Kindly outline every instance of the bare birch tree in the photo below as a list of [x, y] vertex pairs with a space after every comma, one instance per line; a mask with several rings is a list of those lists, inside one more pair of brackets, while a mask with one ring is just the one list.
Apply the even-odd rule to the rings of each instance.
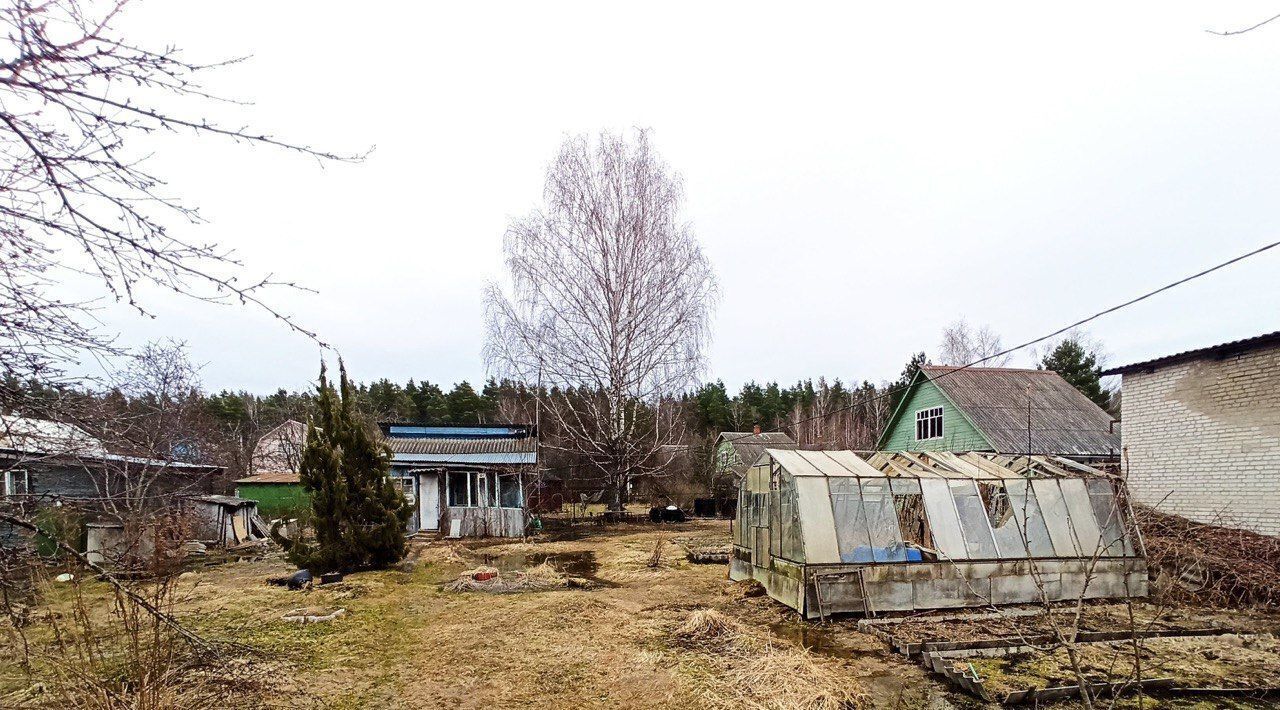
[[[170, 229], [171, 223], [199, 223], [196, 210], [169, 194], [162, 180], [146, 168], [148, 134], [171, 132], [216, 136], [243, 143], [274, 146], [320, 159], [344, 158], [245, 129], [220, 126], [190, 111], [223, 100], [208, 93], [197, 81], [202, 72], [230, 63], [199, 64], [185, 59], [176, 48], [148, 49], [128, 40], [117, 28], [129, 0], [14, 0], [0, 8], [0, 225], [0, 374], [48, 379], [60, 363], [81, 356], [86, 349], [110, 350], [111, 340], [92, 326], [91, 302], [108, 297], [145, 312], [138, 288], [148, 285], [198, 299], [254, 304], [295, 330], [314, 337], [264, 300], [263, 291], [275, 285], [292, 286], [270, 276], [248, 277], [234, 255], [214, 244], [201, 243]], [[100, 288], [85, 301], [63, 299], [57, 294], [66, 278], [85, 275]]]
[[987, 367], [1002, 367], [1008, 364], [1011, 357], [1007, 354], [998, 357], [994, 357], [1004, 349], [1000, 337], [986, 325], [974, 329], [963, 319], [959, 319], [944, 329], [939, 351], [939, 364], [961, 366], [991, 357], [981, 364]]
[[552, 417], [564, 436], [552, 444], [588, 463], [606, 485], [611, 509], [622, 509], [630, 480], [662, 471], [673, 455], [683, 427], [679, 417], [663, 416], [662, 405], [695, 383], [705, 365], [704, 351], [709, 339], [709, 319], [718, 292], [713, 271], [681, 213], [684, 185], [654, 151], [644, 130], [631, 138], [605, 132], [595, 142], [582, 135], [566, 139], [547, 173], [543, 208], [510, 224], [503, 244], [511, 282], [509, 293], [495, 283], [487, 291], [488, 338], [485, 355], [490, 369], [533, 386], [544, 400], [544, 416]]

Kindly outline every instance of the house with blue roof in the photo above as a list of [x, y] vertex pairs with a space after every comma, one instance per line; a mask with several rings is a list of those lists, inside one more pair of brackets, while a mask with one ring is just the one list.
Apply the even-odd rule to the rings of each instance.
[[407, 527], [410, 533], [440, 533], [447, 537], [490, 536], [516, 537], [523, 535], [527, 519], [526, 490], [537, 467], [537, 440], [534, 426], [513, 424], [464, 426], [444, 426], [386, 422], [379, 425], [385, 442], [393, 453], [392, 474], [414, 509]]
[[[556, 480], [553, 476], [536, 477], [538, 452], [535, 426], [511, 424], [462, 426], [383, 422], [378, 424], [384, 442], [393, 454], [391, 474], [413, 509], [407, 525], [407, 533], [453, 537], [482, 536], [522, 537], [527, 522], [528, 498], [543, 501], [547, 496], [537, 496], [537, 490]], [[237, 481], [237, 495], [282, 506], [310, 505], [293, 463], [288, 471], [265, 471]]]

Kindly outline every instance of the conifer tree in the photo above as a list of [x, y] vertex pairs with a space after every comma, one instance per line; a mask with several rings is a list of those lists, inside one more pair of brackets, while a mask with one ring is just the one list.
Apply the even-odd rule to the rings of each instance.
[[338, 390], [329, 382], [322, 362], [314, 413], [310, 417], [299, 469], [301, 483], [311, 496], [315, 545], [299, 545], [290, 552], [293, 561], [314, 571], [350, 571], [388, 566], [403, 557], [405, 550], [404, 528], [411, 510], [390, 475], [391, 452], [380, 442], [360, 416], [356, 406], [356, 396], [340, 360], [340, 377]]
[[1110, 393], [1101, 387], [1101, 368], [1097, 365], [1097, 353], [1090, 351], [1076, 338], [1066, 338], [1041, 360], [1038, 367], [1056, 372], [1065, 380], [1099, 406], [1105, 409], [1109, 406]]

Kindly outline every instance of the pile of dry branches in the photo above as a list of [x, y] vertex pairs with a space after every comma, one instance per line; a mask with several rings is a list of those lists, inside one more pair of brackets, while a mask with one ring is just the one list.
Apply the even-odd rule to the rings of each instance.
[[1175, 601], [1190, 601], [1217, 606], [1261, 605], [1280, 606], [1280, 539], [1242, 530], [1200, 523], [1137, 505], [1135, 515], [1145, 543], [1148, 565], [1159, 593]]

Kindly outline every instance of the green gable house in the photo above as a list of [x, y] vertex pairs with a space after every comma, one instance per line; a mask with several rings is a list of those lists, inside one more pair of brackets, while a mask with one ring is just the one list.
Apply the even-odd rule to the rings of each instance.
[[1120, 435], [1110, 415], [1052, 371], [1032, 369], [923, 366], [910, 384], [882, 434], [877, 449], [884, 451], [978, 451], [1011, 454], [1055, 455], [1085, 461], [1113, 460], [1120, 454]]

